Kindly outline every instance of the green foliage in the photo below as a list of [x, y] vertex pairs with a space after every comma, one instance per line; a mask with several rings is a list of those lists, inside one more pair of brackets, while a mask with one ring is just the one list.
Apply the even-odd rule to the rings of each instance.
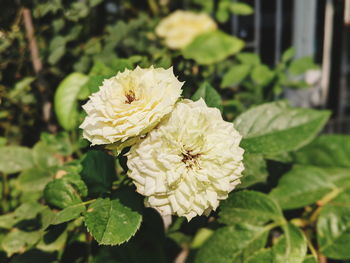
[[199, 64], [207, 65], [219, 62], [234, 54], [238, 52], [242, 49], [244, 45], [243, 41], [237, 38], [220, 31], [215, 31], [211, 32], [202, 34], [197, 37], [187, 46], [182, 50], [182, 52], [185, 58], [195, 60]]
[[201, 98], [204, 100], [209, 107], [215, 107], [221, 110], [222, 110], [222, 103], [220, 94], [212, 87], [209, 83], [205, 82], [199, 87], [195, 93], [191, 98], [194, 101], [196, 101], [200, 99]]
[[323, 127], [330, 115], [328, 111], [318, 111], [309, 109], [295, 108], [290, 107], [287, 102], [282, 101], [264, 104], [256, 107], [249, 110], [237, 117], [234, 123], [236, 128], [243, 136], [242, 146], [249, 152], [253, 153], [270, 154], [276, 154], [298, 149], [311, 141]]
[[78, 119], [79, 115], [77, 107], [78, 106], [77, 102], [78, 96], [80, 92], [82, 87], [87, 81], [87, 77], [80, 73], [73, 73], [66, 77], [60, 84], [56, 91], [54, 100], [55, 108], [55, 112], [57, 116], [59, 122], [62, 127], [66, 130], [71, 130], [75, 128], [78, 124]]
[[[290, 107], [286, 101], [275, 101], [283, 96], [284, 88], [308, 88], [303, 76], [308, 70], [319, 68], [310, 57], [294, 59], [295, 52], [293, 48], [286, 49], [277, 65], [268, 65], [256, 54], [247, 51], [244, 41], [228, 33], [231, 15], [251, 15], [255, 10], [244, 2], [227, 0], [155, 1], [107, 1], [103, 0], [69, 1], [6, 1], [1, 12], [0, 49], [0, 196], [0, 261], [15, 263], [83, 262], [108, 263], [116, 262], [153, 263], [175, 262], [177, 258], [187, 254], [186, 262], [221, 263], [229, 262], [248, 263], [316, 263], [319, 257], [346, 263], [349, 259], [350, 229], [350, 137], [343, 135], [319, 135], [330, 115], [328, 111]], [[243, 137], [240, 145], [244, 150], [244, 170], [240, 183], [210, 216], [197, 217], [188, 222], [182, 217], [163, 218], [154, 209], [146, 208], [127, 174], [125, 150], [115, 158], [100, 146], [89, 148], [78, 127], [84, 116], [82, 106], [93, 92], [97, 92], [105, 79], [125, 70], [152, 66], [156, 67], [173, 68], [174, 73], [184, 84], [183, 96], [195, 100], [202, 98], [208, 106], [219, 108], [225, 120], [230, 121]], [[161, 19], [177, 9], [188, 9], [209, 14], [218, 22], [218, 30], [199, 35], [183, 50], [169, 50], [154, 32]], [[23, 17], [23, 8], [30, 10], [41, 67], [38, 74], [34, 68]]]
[[1, 154], [0, 163], [0, 171], [7, 174], [15, 173], [24, 170], [31, 168], [34, 165], [33, 158], [31, 150], [25, 147], [17, 146], [6, 146], [0, 148], [0, 156]]
[[82, 173], [81, 171], [82, 178], [88, 187], [90, 194], [95, 194], [104, 193], [110, 191], [113, 181], [116, 179], [115, 164], [113, 157], [101, 151], [93, 150], [87, 153], [83, 158], [82, 162], [83, 168]]
[[92, 235], [100, 244], [111, 245], [115, 245], [120, 244], [130, 239], [136, 232], [140, 226], [142, 220], [140, 200], [131, 192], [123, 190], [120, 190], [115, 193], [111, 199], [107, 198], [104, 199], [100, 198], [90, 205], [84, 216], [85, 223], [88, 230]]

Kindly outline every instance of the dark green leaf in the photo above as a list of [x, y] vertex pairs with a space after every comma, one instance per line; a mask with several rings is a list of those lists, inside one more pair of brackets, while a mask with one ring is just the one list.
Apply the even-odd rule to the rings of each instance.
[[104, 152], [96, 150], [89, 151], [84, 157], [82, 161], [83, 169], [81, 173], [82, 178], [88, 187], [89, 191], [89, 194], [95, 194], [104, 193], [110, 191], [113, 181], [116, 180], [115, 160], [112, 156]]
[[316, 167], [306, 166], [295, 166], [291, 171], [287, 173], [280, 179], [276, 188], [271, 191], [270, 196], [276, 200], [280, 205], [284, 209], [292, 209], [302, 207], [313, 203], [322, 198], [326, 194], [334, 189], [335, 185], [328, 179], [329, 175], [323, 170]]
[[266, 181], [268, 176], [268, 172], [267, 170], [266, 163], [262, 155], [256, 154], [246, 154], [245, 153], [243, 162], [245, 168], [243, 172], [243, 175], [241, 179], [241, 184], [237, 187], [242, 188], [246, 188], [257, 183], [262, 183]]
[[307, 165], [314, 165], [320, 167], [337, 167], [350, 168], [350, 136], [342, 135], [322, 135], [306, 146], [294, 154], [294, 158], [296, 163]]
[[78, 205], [69, 206], [60, 211], [56, 214], [54, 219], [52, 223], [51, 224], [55, 225], [70, 221], [79, 217], [82, 213], [86, 211], [86, 210], [85, 206], [81, 204], [76, 204]]
[[104, 199], [100, 198], [90, 205], [84, 216], [86, 226], [91, 234], [97, 241], [99, 244], [110, 245], [117, 245], [123, 243], [131, 238], [136, 232], [140, 226], [142, 220], [142, 216], [140, 212], [141, 206], [140, 202], [135, 193], [124, 191], [126, 190], [119, 190], [116, 196], [111, 199], [107, 198]]
[[349, 255], [350, 245], [350, 190], [347, 190], [341, 194], [334, 199], [328, 204], [323, 207], [320, 214], [317, 224], [317, 238], [319, 246], [320, 251], [325, 255], [330, 258], [337, 259], [350, 259], [350, 253]]
[[281, 210], [275, 201], [271, 199], [265, 194], [259, 192], [253, 191], [240, 191], [232, 193], [228, 199], [222, 202], [220, 209], [219, 218], [219, 222], [230, 225], [243, 222], [254, 225], [263, 225], [269, 221], [283, 221], [283, 216]]
[[197, 254], [194, 263], [218, 263], [216, 262], [224, 263], [228, 263], [237, 262], [239, 260], [244, 262], [244, 250], [249, 249], [250, 246], [254, 245], [255, 241], [262, 237], [266, 237], [266, 233], [269, 229], [266, 227], [262, 227], [246, 225], [241, 225], [237, 224], [232, 226], [223, 227], [215, 231], [213, 235], [202, 245]]
[[197, 63], [206, 65], [215, 63], [219, 62], [223, 60], [229, 56], [234, 54], [238, 52], [242, 49], [244, 45], [243, 41], [237, 38], [224, 33], [220, 31], [215, 31], [213, 32], [205, 33], [197, 37], [187, 46], [182, 50], [184, 57], [188, 59], [194, 59]]
[[285, 101], [279, 101], [277, 102], [267, 103], [250, 109], [238, 116], [234, 122], [236, 129], [242, 134], [243, 138], [241, 145], [246, 151], [251, 153], [274, 154], [286, 152], [300, 148], [310, 142], [322, 128], [328, 119], [330, 114], [328, 111], [320, 111], [316, 110], [290, 107]]

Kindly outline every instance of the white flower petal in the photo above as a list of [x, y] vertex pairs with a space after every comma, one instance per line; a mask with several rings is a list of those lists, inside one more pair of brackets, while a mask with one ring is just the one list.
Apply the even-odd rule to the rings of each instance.
[[185, 217], [189, 220], [196, 215], [207, 215], [218, 207], [220, 200], [226, 199], [228, 195], [240, 181], [241, 174], [244, 168], [242, 163], [244, 150], [238, 146], [242, 136], [234, 129], [233, 124], [223, 120], [218, 109], [208, 108], [203, 100], [195, 102], [184, 100], [176, 105], [172, 113], [165, 119], [143, 139], [131, 147], [130, 151], [127, 155], [128, 159], [127, 163], [129, 170], [127, 175], [133, 179], [139, 193], [147, 197], [145, 201], [146, 205], [154, 208], [164, 215], [174, 214]]

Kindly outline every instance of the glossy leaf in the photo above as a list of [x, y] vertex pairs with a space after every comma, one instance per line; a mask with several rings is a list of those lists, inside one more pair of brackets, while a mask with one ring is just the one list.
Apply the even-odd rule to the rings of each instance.
[[347, 190], [341, 194], [334, 199], [328, 204], [323, 207], [320, 214], [317, 224], [317, 238], [320, 250], [323, 254], [330, 258], [337, 259], [350, 259], [350, 253], [349, 255], [350, 245], [350, 190]]
[[277, 102], [267, 103], [250, 109], [238, 116], [234, 122], [236, 129], [242, 134], [243, 138], [241, 145], [246, 151], [251, 153], [274, 154], [286, 152], [300, 148], [310, 142], [322, 128], [328, 119], [330, 115], [328, 111], [321, 111], [309, 109], [295, 108], [290, 107], [285, 101], [279, 101]]
[[269, 198], [266, 194], [254, 191], [241, 191], [230, 194], [229, 198], [222, 202], [220, 209], [219, 218], [219, 222], [230, 225], [243, 222], [254, 225], [263, 225], [269, 221], [282, 221], [283, 219], [282, 211], [274, 200]]
[[244, 261], [243, 257], [244, 255], [244, 250], [249, 248], [256, 240], [266, 235], [268, 228], [260, 227], [256, 226], [236, 224], [236, 225], [229, 226], [223, 227], [215, 231], [213, 235], [202, 245], [197, 254], [194, 263], [218, 263], [216, 262], [224, 263], [228, 263], [237, 262], [238, 257], [242, 261]]
[[350, 137], [343, 135], [321, 135], [312, 142], [298, 151], [294, 155], [294, 159], [296, 163], [307, 165], [312, 165], [320, 167], [337, 167], [350, 168]]
[[323, 170], [316, 167], [306, 166], [296, 166], [289, 172], [283, 175], [279, 181], [277, 187], [273, 189], [269, 195], [278, 202], [283, 209], [292, 209], [302, 207], [314, 203], [336, 187], [329, 179], [329, 175]]

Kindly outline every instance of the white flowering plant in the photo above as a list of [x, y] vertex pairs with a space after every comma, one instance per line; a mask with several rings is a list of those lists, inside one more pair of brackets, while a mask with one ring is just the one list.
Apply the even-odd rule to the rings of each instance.
[[[320, 134], [330, 117], [330, 111], [293, 107], [281, 97], [283, 87], [307, 87], [307, 82], [296, 80], [308, 70], [318, 68], [310, 58], [294, 59], [294, 49], [287, 50], [274, 68], [264, 64], [258, 55], [247, 51], [244, 41], [232, 35], [226, 30], [231, 14], [250, 15], [255, 11], [243, 2], [225, 0], [213, 1], [122, 1], [117, 5], [112, 1], [94, 0], [78, 1], [61, 1], [34, 2], [20, 8], [30, 8], [44, 67], [35, 75], [24, 75], [31, 71], [31, 63], [22, 51], [25, 33], [16, 20], [10, 29], [0, 35], [0, 54], [6, 63], [0, 63], [1, 75], [0, 93], [7, 83], [15, 83], [1, 100], [0, 175], [0, 262], [125, 263], [222, 263], [231, 262], [254, 263], [283, 263], [348, 262], [350, 245], [350, 136]], [[14, 72], [11, 66], [17, 57], [21, 58]]]

